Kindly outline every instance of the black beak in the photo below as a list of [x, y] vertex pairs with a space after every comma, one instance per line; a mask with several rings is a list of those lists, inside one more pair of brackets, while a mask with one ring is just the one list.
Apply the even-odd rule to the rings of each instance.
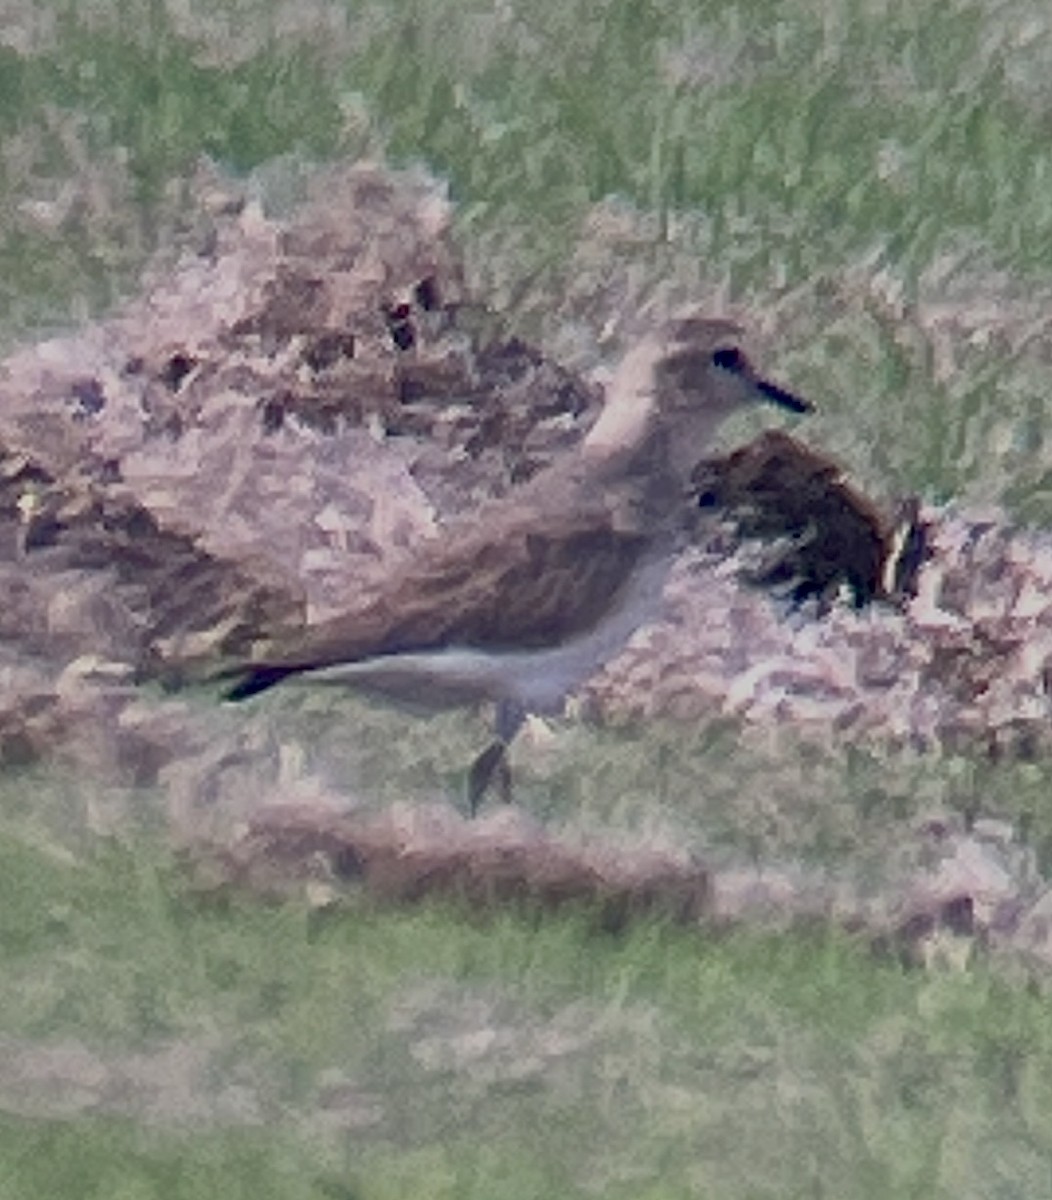
[[735, 346], [725, 346], [715, 351], [712, 357], [713, 363], [721, 368], [739, 376], [751, 383], [767, 401], [799, 414], [814, 412], [814, 405], [790, 392], [758, 376], [741, 350]]
[[779, 406], [799, 414], [809, 413], [815, 411], [815, 406], [810, 402], [766, 380], [758, 378], [754, 380], [756, 386], [765, 399]]

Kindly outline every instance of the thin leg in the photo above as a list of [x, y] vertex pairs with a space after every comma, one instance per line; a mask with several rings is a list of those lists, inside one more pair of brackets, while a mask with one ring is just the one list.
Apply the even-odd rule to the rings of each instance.
[[512, 800], [512, 776], [506, 748], [504, 753], [497, 762], [495, 771], [497, 787], [501, 801], [505, 804], [510, 804]]
[[[483, 752], [479, 754], [472, 764], [468, 775], [468, 804], [470, 816], [474, 818], [477, 813], [478, 807], [495, 774], [499, 772], [499, 780], [502, 793], [506, 792], [510, 800], [510, 773], [507, 763], [507, 745], [499, 738], [492, 741]], [[503, 782], [506, 776], [508, 783]]]
[[502, 802], [510, 803], [512, 798], [512, 782], [510, 766], [507, 755], [509, 745], [521, 727], [525, 718], [525, 712], [516, 702], [500, 701], [497, 707], [495, 726], [496, 737], [472, 763], [468, 778], [468, 804], [470, 815], [474, 818], [482, 798], [495, 778]]

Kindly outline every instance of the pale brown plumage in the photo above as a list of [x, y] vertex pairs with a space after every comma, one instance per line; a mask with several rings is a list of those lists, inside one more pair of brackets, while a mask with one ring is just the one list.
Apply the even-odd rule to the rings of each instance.
[[497, 770], [506, 785], [504, 750], [526, 711], [550, 708], [578, 680], [602, 664], [654, 608], [679, 538], [690, 470], [721, 421], [751, 399], [766, 399], [801, 413], [811, 406], [758, 377], [737, 348], [738, 327], [693, 316], [671, 321], [626, 353], [613, 379], [603, 413], [581, 446], [521, 487], [454, 524], [420, 546], [418, 555], [345, 613], [313, 628], [269, 658], [223, 673], [236, 681], [226, 698], [241, 701], [291, 676], [350, 685], [431, 707], [489, 699], [498, 703], [498, 736], [472, 770], [472, 806]]
[[588, 628], [613, 601], [651, 541], [641, 529], [617, 529], [601, 496], [562, 476], [557, 493], [547, 488], [534, 496], [518, 494], [516, 505], [496, 504], [482, 508], [472, 522], [422, 546], [419, 555], [391, 575], [378, 593], [364, 595], [348, 612], [305, 631], [303, 637], [274, 658], [241, 668], [248, 678], [229, 698], [243, 698], [257, 673], [270, 667], [290, 672], [328, 666], [370, 656], [459, 644], [502, 650], [551, 646]]

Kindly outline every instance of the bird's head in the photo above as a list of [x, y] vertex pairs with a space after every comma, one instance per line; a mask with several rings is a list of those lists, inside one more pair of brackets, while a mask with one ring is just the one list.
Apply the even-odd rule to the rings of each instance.
[[704, 452], [724, 420], [736, 412], [764, 401], [795, 413], [811, 412], [813, 405], [758, 375], [741, 348], [742, 329], [733, 322], [687, 314], [668, 320], [629, 349], [620, 362], [609, 385], [603, 413], [586, 440], [586, 448], [609, 455], [640, 447], [658, 433], [677, 468], [689, 469]]

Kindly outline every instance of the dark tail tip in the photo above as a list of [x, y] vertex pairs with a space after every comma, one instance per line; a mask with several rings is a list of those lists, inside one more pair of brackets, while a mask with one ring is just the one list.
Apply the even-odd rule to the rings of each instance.
[[271, 688], [295, 672], [295, 668], [283, 666], [256, 666], [229, 673], [231, 677], [237, 677], [237, 681], [223, 694], [223, 700], [230, 702], [242, 701]]

